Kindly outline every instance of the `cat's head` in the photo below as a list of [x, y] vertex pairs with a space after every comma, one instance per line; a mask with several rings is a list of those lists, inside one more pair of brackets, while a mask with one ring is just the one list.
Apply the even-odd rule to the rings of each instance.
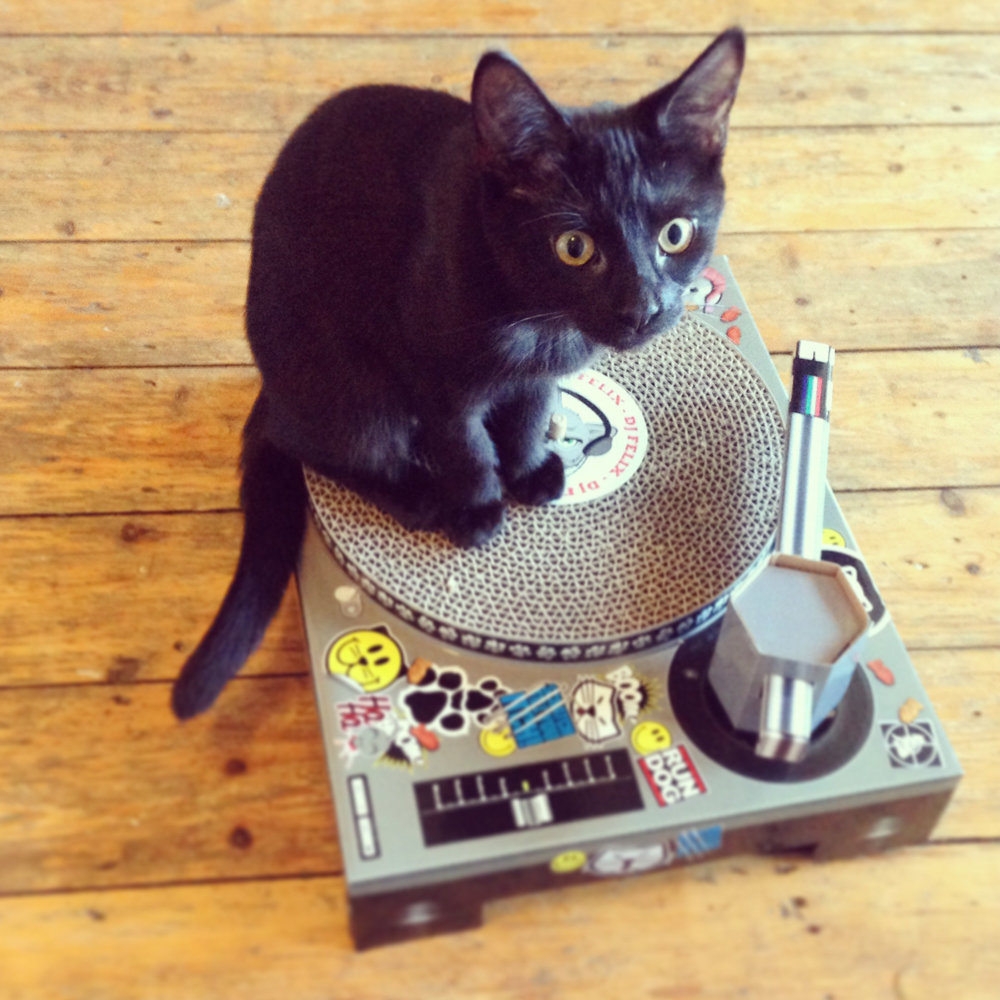
[[619, 349], [635, 347], [675, 324], [683, 312], [682, 295], [712, 253], [725, 195], [721, 167], [729, 117], [744, 59], [744, 33], [734, 28], [718, 37], [678, 79], [628, 107], [556, 108], [518, 64], [500, 53], [488, 53], [480, 60], [473, 83], [472, 100], [479, 164], [483, 178], [483, 227], [488, 249], [504, 275], [508, 291], [527, 315], [562, 314], [592, 340]]

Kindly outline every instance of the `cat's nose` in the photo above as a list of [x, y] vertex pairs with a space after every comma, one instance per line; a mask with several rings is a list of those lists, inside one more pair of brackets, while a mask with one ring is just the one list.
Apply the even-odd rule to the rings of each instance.
[[617, 315], [619, 320], [625, 325], [634, 330], [641, 330], [656, 318], [662, 310], [661, 302], [652, 296], [644, 296], [633, 303], [619, 309]]

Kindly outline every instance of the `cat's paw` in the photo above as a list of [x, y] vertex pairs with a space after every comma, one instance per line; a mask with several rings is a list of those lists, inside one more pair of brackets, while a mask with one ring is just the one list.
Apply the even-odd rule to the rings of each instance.
[[549, 452], [542, 464], [529, 472], [508, 482], [508, 491], [512, 497], [522, 503], [532, 505], [541, 505], [557, 499], [562, 495], [565, 487], [565, 472], [563, 462], [555, 452]]
[[444, 526], [447, 534], [454, 543], [462, 547], [476, 547], [484, 545], [499, 533], [504, 521], [504, 504], [498, 500], [482, 504], [463, 507], [453, 513]]

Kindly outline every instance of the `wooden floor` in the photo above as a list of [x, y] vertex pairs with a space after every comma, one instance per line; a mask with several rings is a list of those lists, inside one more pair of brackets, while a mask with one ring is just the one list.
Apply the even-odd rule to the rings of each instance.
[[[0, 3], [0, 997], [12, 1000], [487, 998], [995, 998], [1000, 993], [1000, 320], [1000, 7], [985, 2], [736, 0], [582, 0], [504, 4], [391, 0], [303, 3], [172, 0], [34, 3]], [[727, 152], [730, 197], [721, 242], [782, 371], [796, 338], [826, 338], [839, 349], [830, 478], [967, 774], [931, 843], [873, 859], [821, 864], [800, 858], [730, 860], [491, 904], [483, 930], [355, 955], [347, 935], [343, 880], [310, 683], [292, 594], [249, 667], [211, 714], [179, 728], [168, 712], [169, 684], [214, 611], [233, 564], [239, 533], [235, 469], [239, 431], [256, 386], [240, 324], [252, 203], [275, 152], [300, 118], [331, 90], [369, 79], [411, 82], [466, 94], [476, 56], [486, 47], [507, 47], [565, 104], [637, 97], [673, 75], [720, 29], [738, 20], [750, 31], [748, 63]]]

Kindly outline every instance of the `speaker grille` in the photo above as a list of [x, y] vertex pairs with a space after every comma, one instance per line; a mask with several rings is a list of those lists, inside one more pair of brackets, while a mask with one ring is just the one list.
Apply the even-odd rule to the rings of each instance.
[[606, 355], [594, 369], [624, 385], [641, 407], [648, 430], [648, 447], [640, 469], [621, 487], [590, 502], [542, 507], [512, 506], [504, 533], [481, 550], [460, 550], [435, 533], [412, 533], [349, 491], [307, 469], [306, 477], [315, 518], [333, 555], [366, 592], [395, 615], [447, 643], [511, 658], [572, 662], [615, 656], [670, 641], [721, 613], [729, 592], [769, 550], [777, 518], [783, 449], [783, 420], [775, 401], [751, 365], [727, 338], [689, 315], [672, 330], [636, 352]]

